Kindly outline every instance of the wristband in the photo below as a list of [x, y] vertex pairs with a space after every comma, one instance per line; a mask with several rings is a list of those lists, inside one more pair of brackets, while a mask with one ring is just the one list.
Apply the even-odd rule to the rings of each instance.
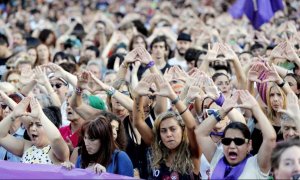
[[113, 96], [114, 95], [116, 91], [115, 88], [111, 87], [106, 91], [106, 92], [108, 96]]
[[82, 88], [78, 87], [76, 87], [76, 93], [77, 95], [81, 95], [82, 93]]
[[176, 98], [177, 99], [175, 99], [171, 101], [172, 105], [175, 105], [180, 99], [178, 95]]
[[215, 103], [219, 106], [222, 106], [225, 100], [224, 96], [221, 92], [220, 95], [218, 99], [216, 101], [215, 99]]
[[215, 111], [212, 111], [212, 114], [215, 118], [217, 122], [220, 122], [222, 120], [221, 116], [219, 112], [219, 110]]
[[283, 80], [283, 82], [279, 84], [277, 84], [281, 89], [285, 84], [285, 80]]
[[155, 62], [154, 61], [150, 61], [146, 66], [146, 68], [150, 68], [155, 65]]

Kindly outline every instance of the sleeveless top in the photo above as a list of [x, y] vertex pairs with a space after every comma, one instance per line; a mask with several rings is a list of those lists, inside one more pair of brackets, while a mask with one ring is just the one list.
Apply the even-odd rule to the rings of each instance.
[[25, 151], [22, 157], [22, 163], [39, 164], [53, 164], [49, 156], [49, 154], [51, 147], [50, 145], [43, 147], [45, 148], [39, 149], [33, 145]]

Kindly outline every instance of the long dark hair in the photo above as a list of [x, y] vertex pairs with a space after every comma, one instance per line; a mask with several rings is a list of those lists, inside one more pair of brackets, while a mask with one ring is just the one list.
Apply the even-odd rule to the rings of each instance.
[[118, 132], [117, 133], [117, 137], [115, 141], [116, 146], [121, 150], [125, 151], [127, 146], [127, 137], [126, 135], [124, 126], [123, 121], [121, 121], [119, 117], [118, 117], [114, 114], [110, 112], [105, 111], [101, 111], [100, 115], [101, 115], [107, 118], [107, 119], [110, 123], [114, 120], [118, 122], [119, 124]]
[[115, 144], [114, 143], [112, 129], [110, 122], [103, 116], [98, 116], [96, 119], [89, 121], [84, 122], [81, 129], [81, 136], [82, 140], [86, 132], [90, 139], [96, 139], [100, 140], [100, 146], [99, 151], [92, 155], [88, 154], [84, 141], [83, 142], [81, 158], [81, 167], [83, 168], [87, 168], [90, 163], [98, 163], [104, 166], [105, 167], [107, 167], [111, 161], [111, 158], [113, 153], [116, 148]]

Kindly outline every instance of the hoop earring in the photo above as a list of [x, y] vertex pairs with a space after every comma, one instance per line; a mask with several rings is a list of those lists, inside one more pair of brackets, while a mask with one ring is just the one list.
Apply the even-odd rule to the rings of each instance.
[[161, 146], [161, 140], [159, 140], [158, 145]]

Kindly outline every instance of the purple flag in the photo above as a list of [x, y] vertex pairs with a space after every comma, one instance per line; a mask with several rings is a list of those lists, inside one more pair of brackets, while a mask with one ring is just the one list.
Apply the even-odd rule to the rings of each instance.
[[284, 8], [282, 0], [237, 0], [232, 6], [229, 10], [230, 15], [231, 14], [233, 18], [241, 18], [243, 14], [247, 14], [246, 15], [251, 22], [255, 29], [259, 29], [261, 25], [269, 21], [273, 16], [275, 12]]
[[79, 169], [75, 168], [71, 170], [67, 170], [61, 166], [51, 165], [33, 164], [17, 163], [13, 162], [3, 161], [0, 160], [0, 179], [134, 179], [131, 177], [124, 176], [113, 174], [107, 173], [103, 173], [100, 175], [98, 175], [90, 171], [82, 169]]

